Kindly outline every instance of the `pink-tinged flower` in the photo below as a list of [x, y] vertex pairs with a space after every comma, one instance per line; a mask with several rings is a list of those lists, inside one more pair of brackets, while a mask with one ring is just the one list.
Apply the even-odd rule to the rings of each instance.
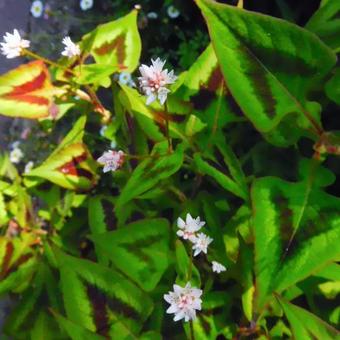
[[193, 247], [192, 249], [195, 250], [193, 255], [196, 256], [202, 252], [206, 254], [207, 254], [207, 250], [209, 245], [213, 240], [213, 239], [203, 233], [199, 233], [201, 234], [198, 234], [194, 242]]
[[174, 291], [164, 295], [164, 300], [170, 304], [170, 307], [165, 311], [169, 314], [175, 314], [174, 321], [178, 321], [183, 319], [187, 322], [196, 319], [196, 310], [201, 310], [202, 299], [201, 301], [202, 290], [191, 286], [189, 281], [184, 288], [178, 285], [174, 284], [173, 287]]
[[167, 85], [173, 84], [177, 78], [174, 74], [173, 70], [169, 72], [167, 69], [163, 69], [165, 62], [160, 60], [160, 58], [155, 59], [157, 60], [152, 60], [152, 64], [153, 65], [149, 66], [142, 64], [139, 69], [142, 76], [138, 78], [141, 89], [147, 97], [146, 105], [149, 105], [154, 101], [158, 99], [162, 105], [166, 102], [167, 96], [170, 91], [167, 87]]
[[96, 160], [101, 164], [104, 165], [103, 172], [105, 173], [109, 171], [115, 171], [119, 168], [121, 167], [124, 162], [125, 155], [123, 151], [116, 151], [111, 150], [104, 152], [102, 156]]
[[62, 42], [65, 46], [65, 47], [61, 54], [66, 57], [71, 58], [77, 56], [79, 56], [81, 52], [80, 53], [80, 49], [79, 45], [75, 44], [71, 39], [69, 36], [68, 36], [64, 38]]
[[14, 29], [13, 34], [7, 32], [5, 36], [3, 36], [4, 42], [0, 43], [1, 47], [1, 53], [7, 57], [9, 59], [11, 59], [20, 56], [25, 48], [29, 48], [30, 44], [30, 41], [22, 39], [17, 29]]
[[177, 225], [179, 229], [176, 234], [186, 240], [187, 239], [191, 241], [191, 242], [195, 242], [196, 238], [196, 233], [205, 225], [205, 221], [200, 221], [200, 217], [199, 216], [195, 219], [188, 213], [186, 216], [186, 221], [180, 218], [177, 219]]
[[212, 268], [213, 272], [220, 273], [224, 271], [226, 271], [226, 267], [224, 266], [220, 263], [216, 261], [212, 261]]

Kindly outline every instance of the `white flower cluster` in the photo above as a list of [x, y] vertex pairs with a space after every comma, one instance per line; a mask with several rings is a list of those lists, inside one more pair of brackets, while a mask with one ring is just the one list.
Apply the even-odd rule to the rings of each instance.
[[20, 56], [21, 55], [22, 55], [24, 49], [29, 48], [30, 44], [30, 41], [22, 39], [17, 29], [14, 29], [13, 34], [7, 32], [3, 37], [4, 41], [0, 43], [1, 47], [1, 53], [7, 57], [9, 59], [15, 58]]
[[167, 69], [162, 70], [165, 64], [166, 63], [158, 58], [155, 60], [151, 60], [153, 65], [149, 66], [142, 64], [139, 69], [142, 76], [138, 78], [140, 87], [143, 92], [147, 97], [146, 104], [148, 105], [158, 99], [162, 105], [166, 102], [167, 96], [170, 91], [167, 87], [167, 85], [173, 84], [177, 78], [174, 74], [173, 70], [169, 72]]
[[194, 256], [196, 256], [202, 252], [206, 254], [208, 249], [209, 244], [214, 240], [203, 233], [197, 233], [205, 224], [205, 222], [200, 220], [200, 216], [195, 219], [188, 213], [185, 221], [179, 217], [177, 221], [177, 225], [179, 229], [176, 234], [186, 240], [188, 240], [193, 243]]
[[[175, 284], [173, 287], [174, 291], [164, 295], [165, 301], [169, 303], [170, 305], [166, 312], [175, 314], [174, 321], [182, 320], [186, 321], [195, 320], [197, 310], [201, 310], [201, 306], [202, 300], [201, 301], [202, 290], [191, 286], [189, 281], [184, 288]], [[179, 217], [177, 220], [177, 225], [179, 229], [176, 234], [182, 238], [191, 242], [195, 257], [202, 252], [207, 254], [209, 244], [214, 240], [202, 232], [198, 233], [205, 224], [205, 221], [201, 221], [200, 217], [194, 218], [188, 213], [185, 220]], [[223, 265], [215, 261], [212, 261], [212, 271], [218, 273], [225, 271], [226, 269]]]
[[202, 300], [201, 301], [202, 290], [192, 287], [188, 282], [184, 288], [178, 285], [174, 284], [173, 287], [173, 292], [171, 291], [167, 294], [164, 295], [165, 302], [169, 302], [170, 306], [167, 310], [167, 313], [171, 314], [175, 314], [174, 321], [178, 321], [182, 319], [186, 321], [195, 320], [196, 318], [196, 310], [201, 310], [201, 306]]
[[65, 46], [65, 47], [61, 54], [66, 57], [71, 58], [77, 56], [79, 56], [81, 52], [80, 49], [79, 45], [78, 45], [73, 42], [69, 36], [63, 38], [62, 42]]
[[105, 173], [109, 171], [113, 171], [113, 172], [120, 168], [124, 162], [125, 156], [124, 152], [120, 150], [120, 151], [109, 150], [109, 151], [104, 152], [102, 156], [97, 159], [97, 160], [100, 164], [104, 165], [103, 172]]

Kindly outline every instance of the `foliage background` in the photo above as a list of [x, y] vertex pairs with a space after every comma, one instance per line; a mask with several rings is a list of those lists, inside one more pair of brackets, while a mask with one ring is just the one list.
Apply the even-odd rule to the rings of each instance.
[[[16, 305], [6, 323], [5, 332], [17, 338], [66, 338], [83, 339], [119, 334], [120, 338], [157, 339], [161, 337], [183, 338], [190, 335], [189, 326], [174, 322], [166, 314], [162, 296], [175, 281], [183, 285], [189, 277], [190, 248], [175, 237], [175, 218], [188, 212], [207, 220], [207, 231], [214, 239], [207, 259], [200, 257], [194, 264], [191, 281], [205, 290], [203, 310], [193, 328], [196, 339], [250, 336], [258, 338], [332, 339], [338, 337], [339, 307], [336, 300], [339, 290], [339, 166], [337, 137], [310, 133], [304, 120], [289, 120], [273, 128], [274, 133], [288, 130], [288, 138], [295, 136], [295, 141], [278, 144], [274, 134], [269, 136], [256, 121], [259, 117], [252, 112], [253, 100], [248, 107], [241, 96], [247, 83], [237, 88], [237, 83], [225, 84], [212, 48], [205, 49], [209, 41], [205, 22], [194, 2], [174, 2], [182, 15], [171, 21], [166, 15], [167, 2], [144, 1], [137, 21], [142, 40], [142, 54], [134, 50], [133, 59], [145, 62], [156, 56], [167, 58], [169, 67], [183, 72], [169, 99], [170, 134], [174, 140], [175, 153], [168, 155], [164, 132], [166, 112], [157, 104], [149, 108], [144, 105], [144, 99], [133, 89], [117, 83], [117, 76], [110, 75], [113, 87], [101, 87], [107, 75], [89, 76], [83, 84], [71, 83], [75, 88], [90, 84], [114, 116], [103, 136], [99, 132], [104, 123], [91, 103], [75, 97], [71, 90], [56, 101], [64, 114], [56, 120], [44, 120], [33, 126], [28, 140], [22, 148], [38, 164], [29, 176], [22, 175], [24, 162], [15, 169], [5, 153], [1, 159], [1, 276], [0, 291], [13, 297]], [[302, 40], [295, 41], [293, 59], [285, 64], [287, 73], [291, 64], [294, 72], [287, 77], [276, 64], [269, 70], [306, 104], [311, 98], [322, 105], [321, 121], [324, 131], [339, 130], [337, 91], [339, 87], [334, 55], [339, 51], [339, 38], [334, 40], [329, 32], [338, 32], [338, 6], [331, 0], [322, 3], [333, 11], [331, 16], [309, 18], [318, 8], [319, 2], [306, 3], [285, 1], [246, 3], [246, 8], [295, 22], [320, 36], [329, 47], [304, 38], [316, 49], [311, 59], [298, 48]], [[58, 43], [67, 32], [79, 38], [100, 23], [129, 13], [134, 2], [97, 2], [93, 11], [85, 15], [76, 9], [64, 8], [53, 20], [59, 36], [52, 31], [45, 35], [34, 31], [34, 22], [31, 34], [34, 48], [46, 56], [60, 52]], [[206, 17], [217, 56], [225, 78], [232, 77], [230, 65], [222, 56], [224, 37], [229, 33], [229, 42], [235, 39], [227, 28], [228, 9], [219, 18], [203, 0], [198, 2]], [[94, 160], [113, 143], [128, 153], [142, 157], [129, 159], [123, 169], [111, 175], [102, 175]], [[310, 83], [314, 75], [305, 75], [295, 63], [298, 55], [327, 75]], [[286, 26], [276, 30], [276, 23], [265, 27], [282, 39], [293, 36], [294, 30]], [[214, 259], [226, 264], [228, 271], [220, 276], [211, 273], [209, 262]], [[271, 96], [282, 96], [281, 92], [255, 87], [264, 106]], [[259, 26], [235, 41], [258, 43]], [[70, 156], [80, 178], [61, 176], [60, 169], [70, 169]], [[251, 71], [252, 59], [242, 74], [247, 80], [260, 75], [262, 71]], [[279, 47], [275, 52], [261, 54], [261, 61], [284, 57]], [[58, 88], [64, 83], [57, 69], [51, 67], [52, 80]], [[160, 14], [159, 20], [146, 22], [146, 14], [152, 10]], [[313, 85], [313, 96], [306, 98], [304, 85]], [[85, 38], [83, 47], [95, 56], [92, 46], [87, 47]], [[46, 48], [51, 33], [56, 39]], [[70, 13], [65, 20], [59, 21], [64, 12]], [[235, 48], [238, 60], [245, 56]], [[77, 162], [78, 152], [87, 157]], [[8, 232], [14, 224], [16, 233]], [[98, 65], [106, 61], [96, 59]], [[142, 158], [151, 153], [153, 158]]]

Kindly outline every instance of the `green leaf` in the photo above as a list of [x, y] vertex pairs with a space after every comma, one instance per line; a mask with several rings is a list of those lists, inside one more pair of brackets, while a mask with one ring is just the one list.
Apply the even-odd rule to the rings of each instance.
[[223, 136], [220, 136], [216, 143], [217, 148], [222, 155], [225, 163], [228, 167], [230, 173], [235, 182], [236, 182], [244, 193], [244, 196], [249, 196], [249, 191], [248, 186], [246, 181], [246, 177], [243, 171], [240, 163], [229, 144], [225, 140]]
[[[61, 273], [61, 280], [66, 312], [70, 320], [92, 331], [98, 331], [103, 328], [114, 327], [119, 332], [127, 327], [134, 333], [138, 333], [141, 329], [143, 324], [151, 313], [153, 306], [152, 300], [139, 288], [121, 274], [91, 261], [73, 257], [66, 254], [55, 248], [55, 250]], [[105, 324], [98, 326], [97, 321], [95, 317], [98, 313], [102, 314], [100, 319], [104, 319]], [[98, 311], [98, 299], [103, 302], [100, 305], [101, 309]], [[103, 299], [101, 294], [104, 294], [107, 298]]]
[[288, 302], [277, 296], [277, 298], [282, 307], [291, 326], [292, 331], [294, 336], [294, 339], [299, 340], [311, 340], [315, 339], [332, 340], [340, 339], [340, 333], [334, 328], [313, 314], [307, 311], [300, 307], [294, 305]]
[[[60, 334], [60, 330], [57, 323], [50, 315], [43, 311], [40, 311], [37, 316], [30, 332], [30, 339], [33, 340], [59, 340], [63, 339], [64, 334]], [[24, 334], [27, 335], [27, 333]]]
[[0, 285], [0, 295], [17, 289], [19, 283], [21, 284], [22, 283], [29, 282], [36, 269], [37, 265], [37, 260], [33, 257], [29, 259], [24, 263], [17, 268], [5, 278], [1, 280]]
[[325, 90], [328, 97], [330, 99], [339, 105], [340, 105], [340, 67], [336, 68], [333, 77], [326, 83], [325, 88]]
[[115, 231], [91, 236], [91, 238], [97, 247], [103, 250], [117, 268], [141, 286], [145, 291], [152, 291], [156, 286], [167, 268], [169, 264], [169, 225], [166, 219], [145, 219], [128, 225]]
[[12, 117], [19, 117], [31, 119], [36, 119], [48, 117], [53, 104], [53, 88], [48, 70], [44, 63], [40, 61], [35, 61], [20, 66], [16, 69], [12, 70], [5, 74], [0, 76], [0, 114]]
[[176, 118], [182, 121], [186, 118], [182, 115], [175, 115], [164, 112], [164, 108], [156, 104], [154, 106], [146, 105], [145, 98], [140, 95], [137, 90], [124, 85], [120, 85], [122, 90], [119, 95], [119, 98], [122, 104], [131, 115], [136, 118], [138, 123], [141, 128], [149, 138], [157, 142], [161, 141], [165, 139], [165, 134], [164, 134], [166, 123], [166, 117], [169, 121], [169, 132], [171, 137], [174, 138], [186, 139], [184, 132], [185, 127], [176, 122]]
[[244, 314], [250, 323], [253, 318], [253, 312], [254, 294], [255, 288], [253, 280], [253, 270], [254, 264], [253, 257], [254, 259], [253, 249], [248, 246], [242, 241], [241, 243], [240, 260], [239, 265], [241, 268], [241, 281], [243, 288], [243, 292], [241, 297]]
[[317, 10], [309, 20], [305, 27], [317, 35], [336, 52], [340, 52], [340, 20], [339, 16], [340, 12], [340, 2], [332, 0], [326, 3]]
[[104, 87], [109, 87], [111, 83], [110, 76], [120, 69], [116, 66], [111, 66], [104, 64], [105, 65], [99, 64], [92, 64], [88, 65], [81, 65], [74, 71], [78, 73], [76, 74], [75, 80], [78, 84], [83, 85], [91, 84], [100, 85]]
[[[221, 128], [227, 123], [241, 120], [234, 113], [229, 103], [227, 96], [231, 96], [227, 89], [215, 52], [211, 44], [209, 45], [198, 58], [186, 73], [182, 75], [182, 84], [179, 79], [175, 84], [179, 83], [178, 88], [175, 89], [174, 96], [183, 100], [189, 101], [192, 106], [196, 116], [200, 119], [203, 124], [207, 124], [209, 129], [213, 131]], [[188, 118], [188, 123], [191, 121]], [[191, 134], [185, 133], [189, 136]]]
[[31, 170], [27, 175], [27, 177], [39, 177], [50, 181], [65, 188], [73, 190], [89, 190], [96, 184], [96, 164], [93, 159], [85, 144], [81, 142], [83, 137], [86, 118], [84, 115], [83, 117], [79, 118], [70, 132], [65, 137], [60, 144], [44, 162], [38, 167]]
[[239, 233], [243, 236], [248, 236], [244, 234], [250, 230], [251, 220], [251, 211], [246, 205], [242, 205], [232, 217], [228, 221], [223, 231], [223, 238], [226, 250], [226, 253], [228, 257], [232, 262], [236, 263], [238, 259], [239, 255], [239, 250], [240, 246], [239, 241]]
[[96, 326], [92, 316], [93, 313], [91, 303], [87, 294], [86, 288], [84, 284], [78, 277], [74, 270], [68, 266], [62, 265], [60, 268], [60, 275], [61, 289], [63, 293], [63, 299], [67, 317], [73, 322], [91, 331], [96, 332]]
[[254, 219], [255, 241], [256, 302], [256, 310], [261, 311], [268, 299], [270, 294], [274, 292], [280, 292], [319, 270], [328, 263], [339, 258], [340, 252], [338, 245], [340, 241], [340, 222], [339, 209], [340, 199], [325, 193], [317, 188], [310, 188], [306, 191], [306, 183], [291, 183], [272, 177], [256, 180], [252, 189], [252, 199]]
[[[110, 198], [106, 197], [95, 196], [90, 198], [88, 202], [88, 216], [89, 224], [91, 232], [94, 236], [100, 234], [107, 232], [116, 228], [116, 221], [114, 213], [114, 206], [112, 201]], [[98, 259], [100, 263], [107, 264], [107, 256], [96, 246], [96, 252]]]
[[[202, 88], [206, 88], [212, 92], [216, 91], [216, 79], [216, 75], [213, 73], [217, 73], [216, 69], [219, 70], [217, 58], [211, 44], [210, 44], [190, 68], [184, 77], [183, 82], [180, 87], [176, 90], [175, 94], [178, 95], [185, 100], [190, 100], [190, 96], [191, 97], [199, 92]], [[222, 77], [218, 80], [222, 81]]]
[[119, 19], [99, 26], [92, 32], [83, 37], [82, 46], [86, 51], [90, 52], [98, 64], [104, 64], [119, 68], [121, 71], [130, 72], [134, 71], [138, 65], [141, 52], [141, 41], [137, 26], [137, 11], [133, 10], [131, 13]]
[[208, 161], [205, 161], [200, 154], [196, 153], [194, 156], [195, 165], [197, 166], [198, 171], [204, 174], [211, 176], [221, 187], [235, 195], [246, 200], [247, 199], [247, 195], [238, 184], [233, 181], [230, 177], [220, 170], [218, 166], [214, 166], [213, 162], [208, 163]]
[[212, 42], [228, 87], [243, 112], [259, 131], [277, 145], [287, 145], [297, 140], [302, 132], [299, 128], [305, 130], [311, 127], [317, 132], [321, 132], [318, 113], [320, 106], [307, 101], [307, 95], [331, 69], [336, 60], [335, 54], [312, 33], [288, 22], [261, 14], [250, 12], [231, 6], [217, 3], [210, 0], [196, 0], [207, 22]]
[[29, 289], [24, 292], [19, 301], [15, 307], [7, 318], [5, 328], [7, 333], [13, 335], [17, 333], [22, 325], [35, 308], [39, 297], [41, 294], [43, 288], [44, 278], [43, 265], [39, 266], [36, 274], [32, 282], [32, 286], [34, 286], [34, 290]]
[[179, 170], [183, 161], [183, 145], [179, 145], [173, 153], [168, 153], [168, 146], [167, 142], [162, 142], [157, 144], [156, 144], [150, 156], [139, 164], [132, 173], [130, 178], [122, 190], [120, 195], [116, 203], [116, 209], [120, 209], [128, 202], [156, 186], [160, 181], [168, 178]]
[[59, 314], [55, 312], [53, 312], [53, 314], [60, 326], [68, 335], [72, 340], [81, 340], [85, 339], [92, 340], [101, 340], [105, 339], [104, 337], [97, 335], [83, 327], [71, 321]]

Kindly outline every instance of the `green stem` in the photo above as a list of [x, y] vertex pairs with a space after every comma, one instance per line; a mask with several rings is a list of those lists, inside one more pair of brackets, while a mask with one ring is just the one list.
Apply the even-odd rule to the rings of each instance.
[[169, 122], [168, 115], [169, 115], [167, 103], [165, 101], [164, 106], [165, 115], [166, 129], [166, 137], [168, 141], [168, 149], [169, 153], [172, 153], [173, 151], [172, 145], [172, 141], [170, 137], [169, 126]]
[[193, 251], [191, 247], [190, 254], [190, 259], [188, 273], [188, 282], [190, 282], [192, 277], [193, 263]]
[[52, 66], [63, 69], [64, 70], [74, 75], [76, 74], [72, 70], [65, 66], [59, 64], [49, 59], [35, 53], [27, 49], [23, 49], [24, 55], [26, 55], [38, 60], [40, 60], [51, 66]]
[[190, 333], [190, 340], [195, 340], [193, 325], [193, 321], [191, 320], [189, 321]]

